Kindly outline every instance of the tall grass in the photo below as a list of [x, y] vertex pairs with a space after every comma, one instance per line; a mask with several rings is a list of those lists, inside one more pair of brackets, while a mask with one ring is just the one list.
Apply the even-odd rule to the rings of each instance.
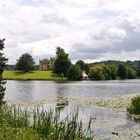
[[66, 116], [65, 119], [61, 120], [59, 118], [58, 113], [53, 111], [53, 110], [46, 111], [45, 109], [36, 108], [31, 112], [29, 113], [28, 109], [23, 110], [19, 107], [11, 106], [2, 106], [0, 110], [0, 125], [3, 126], [9, 126], [16, 130], [14, 131], [19, 131], [19, 128], [22, 129], [30, 130], [31, 131], [38, 135], [39, 135], [40, 138], [38, 139], [47, 140], [92, 140], [94, 137], [93, 133], [91, 129], [92, 119], [90, 118], [86, 129], [83, 125], [83, 124], [82, 120], [79, 120], [78, 117], [78, 112], [74, 113], [71, 113]]
[[127, 111], [131, 114], [140, 115], [140, 96], [135, 96], [137, 97], [132, 98], [130, 106], [127, 108]]

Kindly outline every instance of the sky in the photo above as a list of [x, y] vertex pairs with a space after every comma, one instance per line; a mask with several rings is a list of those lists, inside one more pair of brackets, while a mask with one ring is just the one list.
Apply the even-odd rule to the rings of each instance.
[[74, 62], [78, 60], [83, 60], [86, 62], [92, 62], [108, 60], [124, 60], [122, 61], [131, 60], [140, 60], [140, 0], [1, 0], [0, 5], [0, 38], [6, 38], [4, 52], [6, 57], [9, 59], [8, 64], [15, 64], [17, 59], [24, 53], [30, 53], [38, 64], [40, 59], [47, 58], [55, 56], [55, 51], [58, 46], [63, 48], [69, 55], [70, 59]]

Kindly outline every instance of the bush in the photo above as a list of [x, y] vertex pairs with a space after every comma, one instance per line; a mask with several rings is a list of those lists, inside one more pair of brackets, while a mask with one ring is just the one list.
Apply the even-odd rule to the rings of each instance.
[[133, 69], [129, 68], [127, 69], [128, 73], [128, 79], [135, 79], [136, 77], [136, 73]]
[[118, 66], [118, 72], [117, 70], [118, 76], [122, 79], [127, 79], [128, 78], [128, 74], [127, 67], [125, 65], [121, 64]]
[[96, 67], [92, 67], [89, 72], [89, 78], [92, 80], [105, 80], [105, 75], [104, 75], [102, 67], [98, 66], [94, 66]]
[[79, 66], [78, 65], [75, 65], [71, 66], [71, 67], [68, 71], [68, 72], [67, 76], [69, 80], [81, 80], [82, 78], [82, 72]]
[[127, 111], [131, 114], [139, 115], [140, 113], [140, 96], [135, 96], [137, 97], [132, 98], [131, 104], [127, 109]]

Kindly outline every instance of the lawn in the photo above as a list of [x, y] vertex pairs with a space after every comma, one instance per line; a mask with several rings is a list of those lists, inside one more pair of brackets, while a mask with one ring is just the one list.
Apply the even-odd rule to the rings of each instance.
[[53, 73], [51, 72], [53, 71], [34, 71], [26, 73], [25, 73], [18, 71], [4, 71], [3, 76], [4, 79], [9, 80], [65, 80], [67, 79]]

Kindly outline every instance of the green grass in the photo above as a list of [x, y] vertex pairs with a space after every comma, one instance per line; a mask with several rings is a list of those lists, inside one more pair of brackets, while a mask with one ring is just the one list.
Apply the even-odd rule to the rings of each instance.
[[4, 71], [3, 76], [4, 79], [9, 80], [66, 80], [66, 78], [60, 76], [53, 73], [51, 72], [53, 71], [34, 71], [26, 73], [25, 73], [18, 71]]
[[140, 96], [137, 96], [132, 98], [130, 106], [127, 108], [127, 111], [131, 114], [140, 115]]
[[82, 120], [78, 120], [78, 113], [72, 113], [66, 116], [66, 118], [62, 120], [59, 120], [59, 113], [52, 111], [53, 110], [46, 111], [43, 109], [36, 108], [31, 112], [29, 113], [26, 108], [26, 110], [21, 109], [20, 107], [10, 106], [5, 105], [0, 108], [0, 140], [51, 140], [93, 140], [94, 137], [93, 132], [91, 129], [92, 119], [89, 119], [89, 121], [86, 128], [83, 127], [83, 125]]

